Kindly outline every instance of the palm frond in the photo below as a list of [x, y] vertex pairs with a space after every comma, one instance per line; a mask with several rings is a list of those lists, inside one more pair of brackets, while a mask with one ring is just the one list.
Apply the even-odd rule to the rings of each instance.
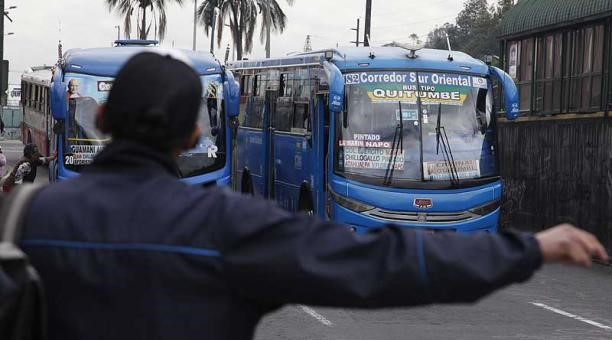
[[124, 36], [126, 39], [130, 39], [131, 31], [131, 18], [133, 13], [133, 9], [130, 9], [130, 11], [126, 12], [124, 19]]

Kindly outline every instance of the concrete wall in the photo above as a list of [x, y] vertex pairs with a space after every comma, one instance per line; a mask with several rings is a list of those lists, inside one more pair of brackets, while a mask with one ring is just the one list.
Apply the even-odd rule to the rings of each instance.
[[20, 106], [14, 107], [5, 107], [2, 109], [1, 118], [5, 125], [5, 129], [4, 134], [0, 135], [0, 139], [9, 139], [7, 140], [17, 139], [15, 140], [21, 139], [21, 125], [23, 117]]
[[502, 226], [534, 231], [562, 222], [571, 222], [593, 233], [612, 251], [612, 117], [606, 117], [602, 114], [587, 115], [571, 115], [559, 118], [527, 118], [517, 122], [500, 122], [499, 127], [500, 158], [504, 188], [502, 215]]

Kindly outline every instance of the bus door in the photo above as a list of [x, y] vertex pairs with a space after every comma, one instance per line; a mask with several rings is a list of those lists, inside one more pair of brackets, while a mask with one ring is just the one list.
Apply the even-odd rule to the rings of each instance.
[[266, 183], [267, 160], [265, 156], [267, 145], [265, 136], [267, 133], [267, 126], [264, 121], [266, 117], [265, 112], [265, 79], [260, 73], [247, 80], [253, 84], [248, 88], [246, 103], [241, 109], [240, 118], [240, 125], [237, 132], [236, 141], [235, 157], [236, 161], [235, 169], [236, 173], [234, 177], [236, 181], [236, 186], [241, 192], [267, 196]]
[[283, 208], [292, 211], [300, 210], [310, 212], [314, 212], [314, 205], [312, 201], [312, 188], [314, 180], [314, 168], [312, 132], [312, 106], [310, 102], [310, 85], [307, 68], [290, 73], [281, 74], [279, 96], [276, 100], [271, 138], [273, 162], [274, 197]]

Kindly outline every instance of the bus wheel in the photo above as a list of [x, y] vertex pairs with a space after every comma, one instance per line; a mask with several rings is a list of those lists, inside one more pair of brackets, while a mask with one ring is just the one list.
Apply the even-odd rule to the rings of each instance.
[[252, 177], [248, 168], [244, 168], [241, 180], [241, 193], [245, 194], [249, 194], [252, 196], [254, 195], [254, 191]]
[[309, 215], [314, 215], [314, 205], [310, 188], [309, 184], [307, 182], [303, 182], [300, 188], [298, 206], [298, 211], [303, 212]]

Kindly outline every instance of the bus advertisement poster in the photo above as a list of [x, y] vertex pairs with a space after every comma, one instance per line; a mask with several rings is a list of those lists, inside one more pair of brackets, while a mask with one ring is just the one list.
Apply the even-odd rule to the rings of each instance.
[[[451, 177], [451, 170], [450, 170], [447, 162], [441, 161], [434, 161], [432, 162], [424, 162], [423, 171], [424, 169], [424, 178], [431, 181], [438, 180], [449, 180]], [[477, 178], [481, 176], [480, 169], [480, 160], [455, 160], [453, 163], [456, 168], [458, 179]]]
[[70, 149], [71, 153], [66, 153], [64, 157], [64, 163], [67, 165], [88, 165], [92, 163], [97, 153], [101, 151], [105, 147], [102, 145], [70, 145]]
[[346, 168], [361, 169], [387, 169], [392, 162], [394, 170], [403, 170], [405, 161], [405, 152], [400, 152], [400, 150], [396, 150], [381, 148], [353, 147], [344, 147], [344, 165]]

